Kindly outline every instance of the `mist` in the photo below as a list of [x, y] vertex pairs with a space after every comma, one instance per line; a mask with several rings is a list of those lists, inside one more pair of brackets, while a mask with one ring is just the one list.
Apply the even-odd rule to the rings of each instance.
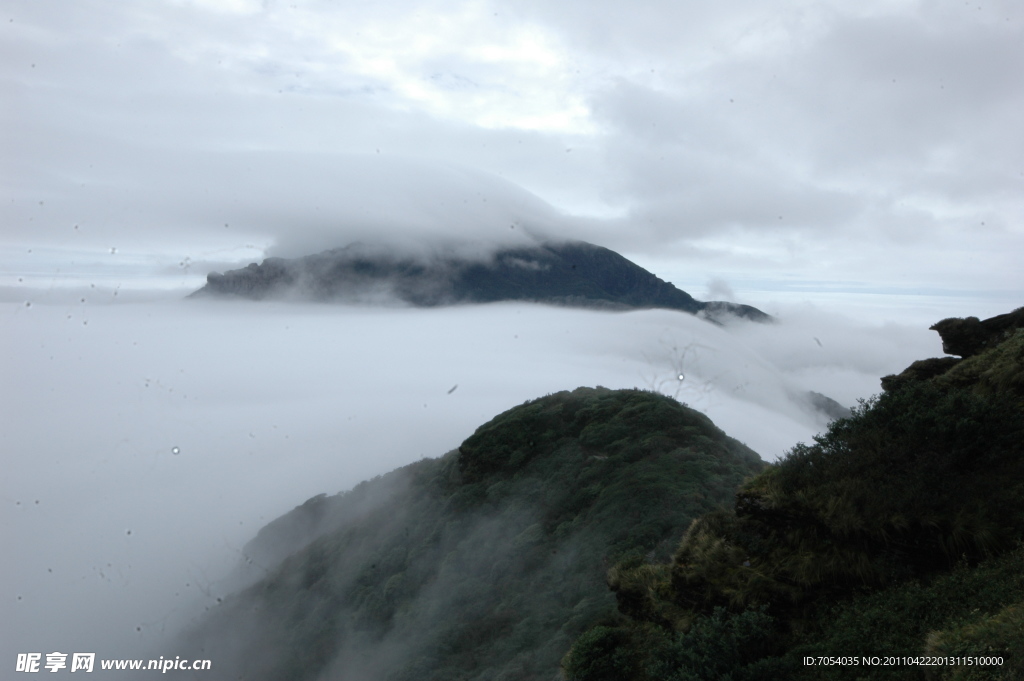
[[738, 322], [724, 328], [676, 311], [599, 312], [525, 304], [498, 304], [440, 309], [383, 308], [209, 300], [160, 300], [91, 304], [68, 298], [63, 302], [3, 304], [3, 430], [9, 455], [2, 493], [7, 545], [18, 548], [4, 553], [5, 655], [37, 649], [96, 651], [102, 656], [159, 654], [161, 641], [227, 596], [227, 576], [241, 560], [241, 549], [264, 524], [318, 493], [333, 494], [413, 461], [450, 451], [495, 414], [535, 397], [582, 385], [659, 390], [707, 413], [719, 427], [771, 460], [823, 429], [828, 419], [800, 403], [799, 394], [814, 389], [849, 405], [878, 391], [878, 376], [899, 371], [915, 358], [942, 355], [937, 336], [925, 329], [892, 324], [870, 327], [831, 313], [804, 311], [773, 325]]

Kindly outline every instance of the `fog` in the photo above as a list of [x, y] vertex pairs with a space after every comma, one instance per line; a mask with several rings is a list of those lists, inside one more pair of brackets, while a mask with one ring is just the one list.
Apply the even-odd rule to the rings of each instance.
[[37, 649], [95, 651], [102, 656], [159, 654], [163, 638], [226, 596], [226, 576], [240, 559], [240, 549], [262, 525], [321, 491], [332, 494], [419, 458], [443, 455], [497, 413], [529, 399], [582, 385], [657, 389], [706, 412], [720, 427], [770, 460], [824, 428], [825, 418], [806, 410], [795, 396], [814, 389], [849, 405], [878, 391], [878, 376], [901, 369], [913, 359], [941, 354], [938, 337], [924, 328], [891, 324], [871, 326], [812, 309], [792, 310], [773, 325], [738, 323], [722, 328], [683, 313], [656, 310], [612, 313], [523, 304], [420, 309], [165, 299], [90, 303], [69, 295], [61, 301], [3, 304], [3, 424], [7, 474], [3, 477], [4, 579], [4, 656]]

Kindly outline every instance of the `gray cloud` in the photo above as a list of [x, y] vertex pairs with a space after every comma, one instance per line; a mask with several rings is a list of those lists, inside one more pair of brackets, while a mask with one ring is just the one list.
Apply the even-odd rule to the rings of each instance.
[[[1002, 232], [998, 252], [1020, 245], [1021, 136], [1014, 118], [1021, 105], [1020, 41], [1023, 20], [1012, 4], [958, 9], [905, 4], [806, 7], [798, 3], [646, 4], [628, 9], [582, 3], [490, 5], [491, 13], [452, 3], [445, 24], [417, 3], [344, 9], [300, 3], [172, 3], [133, 9], [96, 0], [54, 13], [45, 3], [15, 5], [11, 12], [2, 84], [17, 105], [5, 112], [9, 151], [4, 240], [12, 243], [147, 242], [181, 252], [192, 243], [302, 243], [296, 233], [327, 233], [337, 225], [356, 231], [376, 198], [378, 222], [399, 233], [443, 222], [448, 226], [501, 220], [522, 210], [524, 195], [511, 189], [490, 200], [510, 203], [481, 216], [471, 197], [481, 187], [466, 180], [471, 171], [502, 177], [555, 206], [545, 214], [553, 230], [637, 253], [681, 255], [708, 235], [777, 235], [808, 256], [862, 233], [896, 251], [931, 240], [948, 249], [981, 227]], [[533, 127], [525, 121], [581, 106], [587, 126]], [[379, 154], [406, 170], [358, 169], [358, 161]], [[360, 181], [361, 210], [330, 176]], [[729, 253], [737, 264], [758, 257], [749, 248]], [[500, 125], [479, 124], [499, 111], [512, 117]], [[771, 268], [774, 256], [764, 251], [760, 265]], [[435, 202], [426, 188], [449, 197]], [[450, 198], [462, 195], [465, 214]], [[465, 44], [439, 40], [463, 35]]]

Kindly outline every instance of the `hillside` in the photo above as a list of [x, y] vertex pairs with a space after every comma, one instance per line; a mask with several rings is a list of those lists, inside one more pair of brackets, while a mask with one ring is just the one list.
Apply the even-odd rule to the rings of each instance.
[[506, 301], [525, 301], [607, 309], [667, 308], [702, 315], [717, 321], [732, 316], [767, 322], [771, 317], [753, 307], [720, 301], [701, 302], [609, 249], [582, 242], [548, 242], [534, 247], [504, 248], [485, 260], [452, 255], [425, 257], [398, 256], [386, 250], [356, 244], [296, 259], [268, 258], [261, 264], [253, 263], [242, 269], [208, 275], [207, 284], [192, 296], [226, 296], [253, 299], [293, 299], [326, 302], [370, 302], [393, 300], [416, 306], [428, 306]]
[[732, 502], [737, 485], [765, 465], [755, 453], [718, 430], [706, 417], [662, 395], [643, 391], [581, 388], [528, 402], [485, 423], [454, 452], [404, 467], [340, 495], [316, 497], [263, 529], [246, 550], [250, 561], [267, 572], [254, 586], [224, 601], [184, 643], [181, 654], [215, 659], [223, 678], [302, 680], [324, 678], [436, 681], [557, 678], [560, 660], [577, 636], [615, 613], [615, 601], [604, 580], [608, 567], [625, 559], [667, 560], [691, 519]]
[[[577, 641], [563, 664], [569, 681], [688, 681], [698, 679], [1024, 679], [1024, 309], [989, 320], [947, 319], [931, 327], [942, 335], [945, 350], [963, 356], [921, 360], [899, 375], [883, 378], [884, 392], [835, 422], [810, 445], [798, 444], [784, 458], [741, 486], [734, 508], [703, 515], [690, 526], [671, 561], [624, 560], [609, 571], [609, 583], [618, 598], [619, 620], [593, 628]], [[990, 665], [864, 665], [863, 657], [955, 656], [1001, 660]], [[804, 659], [847, 656], [848, 663], [808, 666]]]

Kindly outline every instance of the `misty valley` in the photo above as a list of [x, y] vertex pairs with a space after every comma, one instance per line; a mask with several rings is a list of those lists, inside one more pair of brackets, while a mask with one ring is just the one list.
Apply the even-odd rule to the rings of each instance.
[[[1000, 664], [928, 667], [929, 679], [1010, 679], [1024, 671], [1024, 533], [1024, 309], [985, 320], [951, 318], [934, 325], [947, 357], [920, 360], [880, 381], [883, 392], [852, 409], [777, 372], [794, 359], [777, 351], [795, 338], [787, 323], [748, 306], [701, 303], [611, 251], [587, 244], [549, 245], [482, 258], [395, 257], [356, 246], [289, 262], [276, 259], [218, 276], [188, 301], [143, 309], [175, 320], [190, 358], [202, 347], [213, 358], [246, 357], [234, 375], [206, 364], [207, 382], [154, 377], [135, 389], [175, 422], [173, 445], [143, 464], [172, 490], [187, 489], [201, 515], [209, 497], [229, 506], [268, 492], [287, 504], [287, 481], [303, 468], [320, 491], [281, 516], [246, 525], [247, 512], [228, 536], [212, 515], [182, 524], [229, 547], [227, 558], [196, 571], [196, 557], [180, 557], [190, 578], [173, 596], [181, 602], [165, 616], [134, 627], [143, 647], [166, 658], [211, 659], [217, 678], [374, 681], [527, 679], [572, 681], [738, 679], [925, 679], [923, 666], [813, 665], [838, 651], [946, 659], [999, 657]], [[523, 367], [538, 368], [515, 348], [543, 328], [546, 354], [572, 330], [574, 341], [553, 358], [552, 368], [594, 357], [574, 373], [554, 369], [549, 391], [470, 425], [483, 405], [457, 401], [482, 380], [509, 381], [507, 372], [464, 374], [470, 346], [445, 361], [451, 328], [468, 329], [504, 327], [504, 341], [480, 358], [518, 357]], [[214, 421], [245, 394], [263, 424], [246, 426], [252, 447], [230, 465], [206, 442], [181, 437], [181, 426], [198, 424], [193, 400]], [[366, 336], [344, 353], [377, 368], [402, 357], [419, 381], [441, 367], [428, 399], [419, 387], [406, 402], [390, 389], [404, 371], [356, 376], [349, 361], [330, 360], [353, 331]], [[607, 374], [608, 356], [645, 337], [640, 387], [585, 387], [587, 375], [622, 384], [623, 374]], [[126, 593], [148, 571], [137, 548], [123, 548], [125, 558], [98, 575]], [[789, 436], [764, 434], [789, 418], [814, 437], [767, 458], [762, 450]], [[130, 545], [161, 533], [142, 512], [121, 539]], [[186, 476], [174, 483], [175, 467], [209, 461], [212, 488]], [[421, 451], [419, 461], [400, 451], [392, 469], [358, 454], [388, 449]], [[337, 430], [368, 398], [375, 416], [359, 430]], [[307, 349], [272, 368], [254, 348]], [[319, 381], [327, 399], [284, 407]], [[752, 449], [719, 426], [747, 422]], [[327, 455], [287, 460], [328, 439]], [[132, 353], [131, 326], [121, 330], [117, 352]], [[349, 460], [349, 485], [329, 471]], [[804, 336], [802, 343], [821, 349], [835, 339]], [[461, 431], [460, 443], [438, 456], [445, 438]], [[415, 336], [419, 355], [393, 339]], [[149, 616], [167, 608], [156, 598], [144, 606]], [[202, 678], [204, 672], [170, 671], [171, 677]], [[182, 513], [157, 492], [151, 502]], [[409, 291], [431, 291], [431, 298], [410, 300]], [[116, 636], [104, 645], [124, 651]]]
[[[985, 320], [951, 318], [934, 325], [947, 357], [920, 360], [881, 380], [882, 393], [849, 409], [827, 394], [859, 380], [834, 368], [851, 357], [845, 332], [731, 303], [702, 303], [610, 250], [577, 241], [496, 250], [427, 252], [355, 245], [293, 260], [276, 258], [217, 275], [184, 302], [102, 305], [68, 314], [56, 336], [60, 305], [22, 309], [49, 331], [28, 345], [58, 373], [39, 387], [77, 376], [65, 391], [110, 392], [95, 412], [69, 395], [70, 432], [90, 434], [91, 423], [110, 423], [102, 404], [117, 405], [116, 437], [80, 481], [123, 480], [116, 467], [136, 472], [109, 489], [124, 526], [119, 541], [47, 560], [61, 572], [94, 571], [48, 597], [82, 598], [84, 578], [140, 601], [108, 617], [135, 629], [136, 643], [117, 633], [95, 639], [97, 648], [211, 661], [218, 678], [327, 681], [474, 680], [918, 679], [923, 668], [809, 665], [839, 650], [940, 658], [1000, 655], [999, 666], [942, 665], [928, 672], [941, 679], [1011, 679], [1022, 671], [1024, 484], [1024, 309]], [[54, 494], [16, 504], [45, 527]], [[81, 524], [111, 514], [82, 496]], [[155, 540], [190, 548], [173, 557], [147, 547]], [[860, 379], [869, 381], [873, 365], [862, 344]], [[250, 521], [268, 503], [293, 510]], [[105, 372], [104, 353], [122, 358], [115, 376]], [[80, 626], [71, 618], [63, 640], [83, 640]], [[25, 437], [37, 427], [26, 393]], [[59, 394], [38, 395], [63, 414]], [[94, 332], [110, 341], [101, 348], [85, 342]], [[171, 677], [202, 678], [203, 672], [171, 671]], [[141, 591], [151, 579], [179, 583]]]
[[489, 420], [449, 454], [410, 464], [339, 494], [316, 496], [262, 528], [245, 549], [240, 573], [254, 583], [228, 598], [185, 634], [178, 650], [185, 656], [212, 657], [235, 679], [565, 679], [579, 681], [623, 679], [925, 679], [921, 667], [808, 666], [836, 651], [882, 651], [905, 658], [986, 660], [974, 667], [940, 663], [928, 679], [1011, 679], [1024, 672], [1024, 501], [1024, 313], [1023, 309], [988, 320], [948, 319], [936, 325], [950, 358], [921, 360], [882, 381], [885, 391], [771, 464], [717, 428], [706, 416], [661, 393], [581, 387], [530, 400]]
[[976, 667], [940, 663], [928, 679], [1010, 679], [1021, 674], [1024, 621], [1024, 410], [1024, 309], [986, 320], [952, 318], [935, 325], [949, 357], [921, 360], [882, 380], [883, 394], [833, 417], [825, 431], [771, 463], [718, 428], [707, 416], [656, 390], [582, 387], [529, 400], [490, 419], [448, 454], [405, 465], [334, 495], [319, 494], [263, 526], [245, 546], [228, 582], [237, 588], [172, 639], [175, 656], [213, 659], [221, 679], [566, 679], [570, 681], [693, 679], [924, 679], [920, 666], [809, 666], [836, 651], [880, 651], [906, 658], [985, 659]]

